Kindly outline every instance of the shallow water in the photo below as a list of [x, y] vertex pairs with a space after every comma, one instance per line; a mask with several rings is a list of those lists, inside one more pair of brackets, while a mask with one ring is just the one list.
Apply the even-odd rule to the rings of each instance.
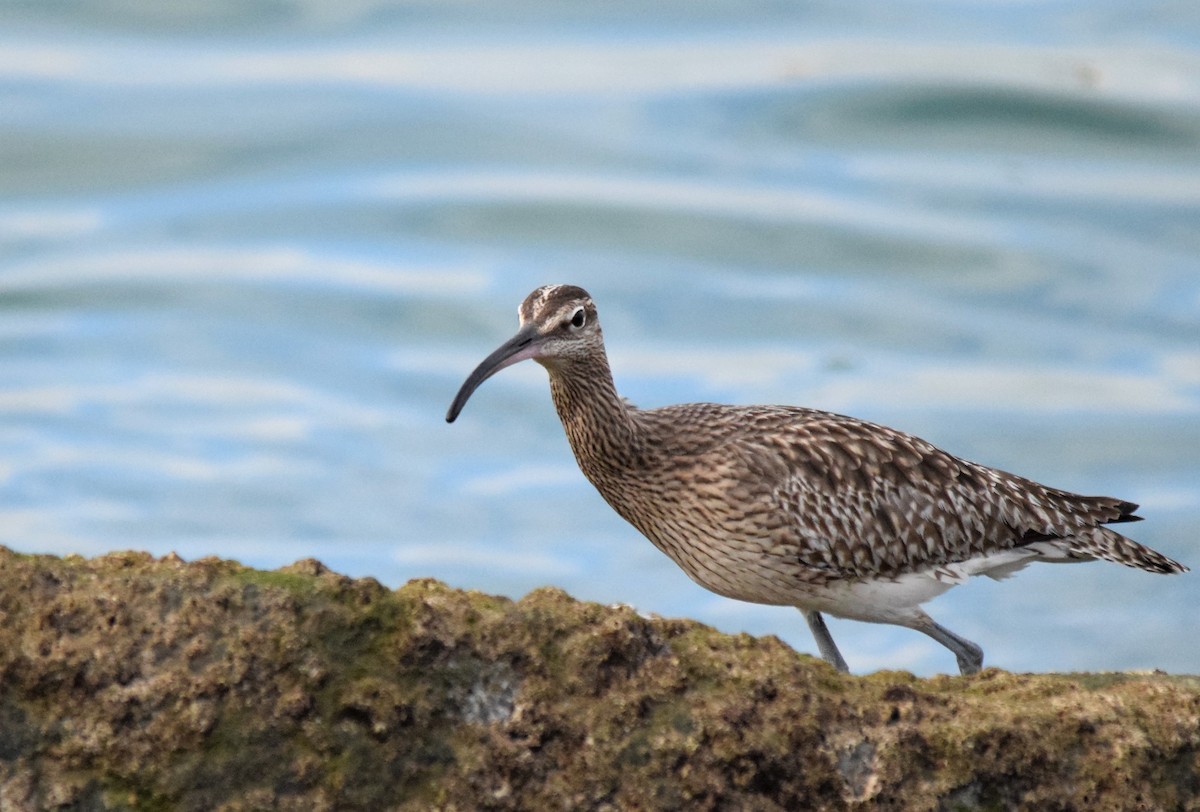
[[[795, 611], [730, 602], [702, 591], [610, 511], [575, 468], [536, 365], [513, 367], [481, 388], [452, 427], [442, 417], [463, 376], [515, 328], [515, 307], [532, 287], [558, 280], [583, 285], [597, 298], [619, 388], [643, 407], [688, 400], [797, 403], [856, 415], [920, 434], [954, 453], [1077, 491], [1115, 494], [1144, 505], [1132, 536], [1197, 567], [1200, 465], [1200, 16], [1191, 3], [1125, 4], [812, 4], [799, 9], [739, 3], [593, 4], [210, 3], [188, 11], [133, 1], [4, 5], [0, 19], [0, 543], [26, 551], [99, 553], [124, 548], [232, 557], [263, 568], [314, 555], [339, 570], [396, 585], [419, 575], [511, 596], [551, 583], [584, 598], [701, 619], [725, 629], [777, 634], [805, 652], [814, 646]], [[1159, 577], [1105, 564], [1030, 568], [1005, 583], [971, 582], [929, 605], [935, 618], [983, 646], [990, 663], [1025, 670], [1152, 668], [1199, 673], [1196, 575]], [[833, 620], [831, 627], [853, 669], [952, 670], [950, 654], [910, 631]]]

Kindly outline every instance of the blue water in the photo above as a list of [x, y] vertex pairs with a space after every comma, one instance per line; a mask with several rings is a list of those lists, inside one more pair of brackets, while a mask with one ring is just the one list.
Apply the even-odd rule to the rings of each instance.
[[[795, 611], [731, 602], [702, 591], [609, 510], [576, 470], [536, 364], [517, 366], [485, 384], [452, 427], [442, 417], [463, 376], [516, 328], [515, 307], [538, 284], [572, 281], [597, 298], [619, 388], [643, 407], [688, 400], [795, 403], [849, 413], [917, 433], [957, 454], [1077, 491], [1113, 494], [1144, 505], [1132, 536], [1198, 568], [1200, 509], [1200, 8], [1193, 3], [556, 3], [164, 3], [94, 1], [0, 5], [0, 543], [25, 551], [94, 554], [131, 548], [277, 567], [306, 556], [395, 586], [421, 575], [512, 597], [549, 583], [588, 599], [697, 618], [726, 630], [779, 635], [803, 652], [815, 649]], [[1008, 582], [973, 581], [930, 604], [934, 617], [984, 647], [989, 662], [1016, 670], [1161, 668], [1200, 674], [1198, 575], [1160, 577], [1106, 564], [1030, 568]], [[951, 655], [916, 632], [833, 620], [831, 627], [853, 669], [953, 670]]]

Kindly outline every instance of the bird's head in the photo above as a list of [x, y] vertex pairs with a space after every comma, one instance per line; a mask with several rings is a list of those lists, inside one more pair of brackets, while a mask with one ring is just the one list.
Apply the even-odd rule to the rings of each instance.
[[483, 360], [463, 383], [446, 415], [447, 422], [454, 421], [475, 389], [498, 371], [526, 359], [533, 359], [552, 370], [565, 364], [586, 359], [603, 350], [603, 340], [595, 306], [589, 294], [581, 288], [569, 285], [549, 285], [538, 288], [528, 295], [518, 309], [520, 326], [516, 334]]

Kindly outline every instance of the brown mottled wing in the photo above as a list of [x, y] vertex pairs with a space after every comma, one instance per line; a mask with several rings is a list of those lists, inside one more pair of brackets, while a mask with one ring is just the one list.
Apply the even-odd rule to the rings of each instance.
[[1060, 540], [1065, 553], [1082, 558], [1104, 558], [1151, 571], [1178, 571], [1180, 565], [1099, 525], [1136, 519], [1134, 504], [1106, 497], [1086, 497], [1050, 488], [1010, 474], [956, 458], [922, 440], [899, 431], [847, 417], [817, 411], [780, 407], [748, 408], [742, 416], [755, 428], [729, 438], [760, 477], [769, 471], [774, 483], [771, 500], [793, 519], [794, 544], [802, 564], [835, 578], [854, 578], [904, 573], [959, 561], [1037, 541]]
[[898, 574], [962, 560], [986, 550], [1015, 546], [1021, 535], [1005, 525], [980, 497], [986, 487], [977, 471], [917, 438], [857, 420], [818, 412], [780, 413], [772, 409], [755, 416], [765, 430], [746, 432], [747, 453], [777, 459], [783, 467], [773, 484], [772, 502], [793, 519], [799, 558], [806, 567], [825, 572], [834, 579]]

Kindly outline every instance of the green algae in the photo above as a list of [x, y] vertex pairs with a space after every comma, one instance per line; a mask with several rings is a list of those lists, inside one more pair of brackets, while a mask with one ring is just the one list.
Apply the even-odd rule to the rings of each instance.
[[237, 582], [244, 584], [285, 590], [295, 595], [302, 596], [308, 595], [319, 587], [319, 581], [310, 576], [284, 571], [264, 571], [245, 568], [230, 572], [230, 577]]

